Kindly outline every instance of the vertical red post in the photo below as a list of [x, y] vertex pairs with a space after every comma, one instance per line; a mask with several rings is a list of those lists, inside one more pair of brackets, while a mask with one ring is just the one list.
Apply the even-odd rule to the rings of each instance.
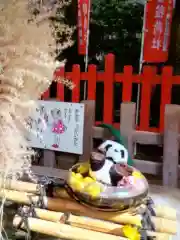
[[96, 88], [97, 72], [96, 65], [89, 65], [88, 70], [88, 92], [87, 99], [90, 100], [96, 100]]
[[124, 66], [123, 82], [122, 95], [122, 102], [131, 102], [132, 93], [132, 89], [133, 75], [133, 67], [131, 66]]
[[[62, 67], [56, 71], [55, 74], [55, 78], [60, 80], [58, 81], [57, 82], [57, 97], [56, 95], [57, 100], [62, 101], [64, 101], [64, 86], [63, 82], [65, 79], [64, 80], [65, 76], [65, 71], [64, 67]], [[61, 81], [62, 79], [62, 83]]]
[[111, 124], [113, 123], [113, 99], [114, 85], [113, 87], [114, 79], [114, 66], [115, 58], [113, 54], [108, 54], [105, 58], [105, 63], [104, 80], [104, 117], [103, 121], [106, 123]]
[[161, 77], [161, 95], [160, 112], [160, 125], [159, 123], [160, 132], [163, 132], [164, 128], [164, 121], [165, 105], [171, 103], [171, 95], [173, 79], [173, 71], [172, 67], [164, 67], [163, 70]]
[[78, 103], [80, 99], [80, 95], [79, 97], [80, 91], [80, 83], [81, 77], [80, 66], [78, 65], [73, 65], [72, 72], [72, 82], [75, 86], [72, 91], [72, 102], [76, 102]]
[[150, 111], [151, 96], [152, 90], [152, 85], [156, 76], [156, 74], [154, 70], [155, 69], [150, 66], [145, 66], [143, 69], [141, 86], [142, 84], [141, 93], [141, 99], [140, 104], [141, 102], [140, 113], [140, 127], [139, 125], [140, 130], [144, 131], [148, 131], [149, 129]]

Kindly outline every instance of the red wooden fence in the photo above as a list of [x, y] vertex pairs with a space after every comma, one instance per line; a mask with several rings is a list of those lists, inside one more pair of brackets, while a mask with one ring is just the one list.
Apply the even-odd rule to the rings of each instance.
[[[114, 69], [115, 65], [115, 56], [112, 54], [108, 54], [105, 58], [105, 68], [104, 72], [98, 72], [95, 65], [88, 65], [88, 72], [80, 72], [80, 65], [73, 65], [72, 72], [64, 72], [63, 68], [56, 71], [55, 75], [64, 77], [72, 81], [76, 86], [72, 91], [72, 102], [79, 102], [80, 92], [80, 80], [87, 80], [88, 84], [87, 100], [96, 100], [96, 82], [100, 81], [104, 81], [104, 111], [103, 122], [111, 124], [118, 125], [113, 123], [113, 90], [114, 92], [113, 83], [122, 83], [123, 88], [122, 93], [122, 102], [130, 102], [132, 95], [132, 84], [135, 83], [141, 84], [141, 97], [140, 102], [141, 106], [140, 111], [140, 118], [139, 129], [145, 131], [155, 131], [162, 132], [164, 127], [164, 114], [165, 104], [171, 104], [171, 95], [172, 85], [176, 84], [180, 85], [180, 76], [173, 76], [173, 71], [172, 67], [168, 66], [164, 67], [161, 75], [156, 74], [155, 68], [150, 66], [145, 66], [143, 69], [142, 74], [133, 74], [133, 70], [132, 66], [124, 66], [124, 70], [123, 73], [115, 73]], [[149, 124], [150, 112], [150, 106], [152, 89], [156, 84], [161, 84], [161, 95], [160, 112], [160, 116], [159, 127], [155, 129], [150, 128]], [[57, 100], [64, 101], [64, 87], [62, 83], [58, 83], [57, 90]], [[43, 99], [49, 98], [49, 90], [43, 95]]]

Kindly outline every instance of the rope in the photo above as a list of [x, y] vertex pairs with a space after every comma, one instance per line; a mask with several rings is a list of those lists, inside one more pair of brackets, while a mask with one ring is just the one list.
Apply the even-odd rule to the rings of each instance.
[[[44, 196], [46, 196], [46, 191], [47, 193], [46, 186], [45, 185], [39, 184], [38, 187], [39, 194], [39, 198], [37, 202], [35, 203], [37, 204], [32, 204], [36, 206], [34, 207], [38, 207], [44, 209], [46, 208], [44, 201]], [[31, 196], [30, 197], [31, 199]], [[32, 200], [31, 201], [32, 203]]]
[[37, 187], [37, 191], [39, 192], [39, 198], [37, 202], [33, 202], [33, 200], [32, 196], [29, 196], [30, 204], [30, 206], [25, 208], [24, 206], [20, 206], [18, 210], [18, 214], [21, 218], [21, 220], [16, 229], [21, 229], [23, 223], [25, 226], [25, 228], [27, 232], [27, 240], [38, 238], [36, 237], [40, 234], [35, 233], [32, 233], [29, 227], [28, 221], [28, 217], [37, 217], [36, 215], [35, 208], [39, 208], [44, 209], [46, 208], [44, 201], [44, 196], [47, 196], [47, 192], [48, 193], [52, 195], [53, 186], [53, 182], [50, 178], [46, 177], [42, 177], [44, 178], [38, 179], [38, 181], [39, 183]]
[[152, 206], [154, 205], [154, 204], [153, 200], [149, 197], [147, 200], [147, 204], [146, 204], [149, 211], [150, 211], [151, 215], [152, 216], [156, 216], [156, 214]]
[[[46, 207], [44, 203], [44, 196], [46, 196], [46, 193], [47, 185], [44, 185], [39, 183], [38, 186], [39, 198], [37, 202], [35, 204], [33, 201], [32, 196], [29, 196], [30, 204], [30, 206], [25, 208], [24, 206], [20, 206], [18, 210], [18, 214], [21, 218], [21, 220], [17, 227], [15, 228], [20, 229], [21, 229], [23, 223], [25, 226], [25, 228], [27, 232], [27, 238], [25, 239], [29, 240], [37, 238], [38, 234], [36, 233], [32, 233], [29, 227], [28, 221], [28, 217], [37, 217], [36, 214], [35, 209], [36, 207], [40, 208], [45, 209]], [[49, 184], [51, 183], [49, 182], [48, 182]]]
[[145, 203], [147, 207], [146, 211], [142, 214], [142, 227], [140, 230], [139, 228], [139, 232], [141, 236], [141, 240], [151, 240], [156, 239], [155, 237], [151, 237], [147, 236], [147, 230], [154, 231], [155, 231], [155, 226], [151, 219], [151, 216], [156, 216], [155, 212], [152, 206], [154, 205], [154, 204], [153, 200], [149, 197], [143, 201], [145, 202]]
[[34, 237], [32, 236], [36, 236], [36, 234], [31, 232], [30, 227], [29, 229], [28, 217], [36, 217], [36, 215], [33, 205], [32, 205], [29, 207], [25, 209], [22, 205], [18, 210], [18, 214], [21, 218], [21, 220], [16, 228], [17, 229], [21, 229], [23, 223], [27, 232], [26, 240], [30, 240]]

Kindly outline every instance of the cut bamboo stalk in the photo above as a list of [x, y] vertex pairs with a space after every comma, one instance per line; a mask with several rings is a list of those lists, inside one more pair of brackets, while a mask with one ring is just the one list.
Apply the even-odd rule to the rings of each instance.
[[[152, 206], [155, 213], [157, 217], [159, 217], [171, 220], [176, 220], [177, 218], [177, 213], [175, 209], [167, 206], [156, 205], [156, 204]], [[71, 199], [69, 195], [68, 194], [65, 189], [61, 188], [55, 188], [53, 192], [53, 196], [57, 198], [70, 199]], [[146, 207], [144, 204], [144, 208]]]
[[[110, 213], [93, 210], [77, 203], [75, 201], [71, 201], [67, 199], [66, 200], [60, 199], [54, 199], [50, 198], [52, 199], [48, 199], [48, 209], [56, 211], [64, 211], [79, 214], [77, 215], [82, 215], [103, 220], [111, 221], [116, 223], [125, 224], [141, 225], [142, 217], [141, 215], [132, 215], [128, 213]], [[158, 232], [162, 232], [172, 234], [176, 234], [177, 232], [177, 222], [172, 220], [165, 219], [156, 217], [152, 217], [151, 219], [155, 226], [155, 230]]]
[[[68, 223], [72, 226], [74, 226], [84, 228], [91, 230], [107, 233], [120, 236], [124, 236], [123, 231], [123, 225], [115, 224], [117, 223], [112, 223], [100, 220], [83, 217], [75, 216], [71, 214], [68, 219]], [[147, 235], [153, 237], [151, 236], [156, 237], [156, 240], [170, 240], [172, 236], [168, 234], [164, 233], [153, 232], [151, 231], [147, 231]]]
[[[95, 210], [93, 210], [77, 203], [75, 201], [71, 201], [67, 199], [51, 198], [43, 197], [43, 202], [47, 209], [59, 212], [63, 211], [64, 212], [69, 212], [93, 218], [110, 221], [117, 223], [124, 224], [131, 224], [140, 226], [141, 225], [142, 217], [141, 215], [135, 215], [133, 216], [128, 213], [114, 213], [102, 212]], [[4, 196], [9, 200], [19, 203], [22, 203], [28, 205], [32, 203], [37, 203], [39, 199], [39, 197], [35, 195], [29, 194], [28, 193], [9, 190], [4, 190], [0, 192], [0, 197]], [[172, 234], [176, 234], [177, 230], [177, 222], [175, 221], [160, 218], [154, 217], [152, 217], [152, 222], [154, 223], [155, 227], [155, 231], [160, 232], [162, 232]]]
[[156, 205], [156, 203], [153, 207], [153, 208], [155, 212], [156, 216], [167, 219], [172, 220], [176, 220], [177, 218], [177, 211], [173, 208], [166, 206]]
[[[56, 223], [39, 219], [29, 217], [27, 220], [28, 220], [28, 226], [31, 231], [40, 233], [55, 237], [60, 238], [71, 240], [92, 240], [96, 239], [111, 240], [127, 240], [127, 238], [112, 235], [93, 231], [85, 229], [74, 227], [64, 224], [60, 223]], [[22, 220], [23, 219], [19, 216], [15, 216], [13, 223], [14, 227], [18, 227]], [[22, 224], [21, 228], [26, 229], [26, 225]]]
[[[50, 211], [43, 209], [35, 208], [35, 213], [37, 217], [38, 218], [49, 221], [56, 222], [67, 223], [72, 226], [90, 230], [95, 231], [111, 234], [113, 235], [125, 237], [122, 230], [123, 226], [118, 224], [91, 218], [86, 217], [82, 216], [75, 216], [71, 214], [69, 214], [67, 218], [63, 215], [65, 214], [61, 212], [56, 212]], [[147, 235], [151, 237], [153, 236], [156, 237], [156, 240], [170, 240], [171, 238], [172, 237], [168, 234], [164, 233], [159, 233], [155, 232], [147, 231]], [[29, 211], [27, 207], [24, 207], [25, 211]]]
[[[11, 190], [19, 191], [22, 192], [26, 192], [30, 193], [39, 194], [39, 191], [38, 184], [26, 182], [21, 181], [11, 180], [10, 179], [5, 182], [5, 185], [4, 183], [0, 177], [0, 185], [2, 185], [4, 184], [4, 188]], [[153, 208], [155, 212], [157, 217], [167, 218], [168, 219], [172, 220], [176, 220], [177, 216], [176, 210], [173, 208], [166, 206], [154, 205]], [[65, 189], [59, 188], [55, 188], [53, 194], [55, 197], [66, 198], [70, 198]]]
[[[82, 215], [80, 214], [85, 214], [85, 215], [90, 217], [104, 219], [104, 220], [108, 220], [119, 223], [130, 224], [140, 225], [141, 223], [141, 215], [139, 215], [131, 216], [130, 214], [126, 213], [118, 214], [120, 213], [108, 213], [97, 211], [92, 211], [91, 209], [72, 201], [66, 199], [52, 198], [43, 197], [43, 202], [47, 209], [55, 211], [62, 211], [76, 213]], [[12, 190], [8, 190], [4, 189], [4, 190], [0, 192], [0, 197], [4, 196], [9, 200], [22, 204], [22, 203], [28, 205], [32, 203], [32, 202], [36, 204], [39, 200], [39, 196], [34, 195], [30, 193], [14, 191]]]
[[30, 192], [28, 193], [33, 193], [37, 194], [39, 192], [38, 188], [38, 184], [27, 182], [20, 181], [8, 179], [5, 181], [1, 179], [3, 178], [0, 178], [0, 185], [4, 187], [3, 188], [11, 190], [19, 191]]

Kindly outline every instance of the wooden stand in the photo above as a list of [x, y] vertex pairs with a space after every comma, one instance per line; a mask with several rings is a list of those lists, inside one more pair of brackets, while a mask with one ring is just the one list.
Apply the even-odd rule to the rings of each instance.
[[[6, 189], [14, 190], [22, 192], [25, 192], [37, 194], [39, 193], [38, 184], [30, 183], [29, 182], [17, 181], [13, 180], [13, 181], [8, 180], [5, 184]], [[155, 205], [154, 204], [153, 209], [155, 212], [157, 217], [164, 218], [171, 220], [176, 220], [176, 210], [172, 208], [165, 206]], [[55, 188], [53, 192], [53, 196], [56, 198], [66, 199], [70, 199], [70, 198], [66, 191], [62, 188]], [[0, 185], [2, 184], [2, 180], [0, 178]]]
[[[44, 197], [43, 200], [45, 205], [47, 209], [52, 210], [57, 212], [61, 211], [70, 213], [69, 212], [77, 214], [82, 216], [86, 216], [97, 219], [105, 220], [116, 223], [123, 224], [130, 224], [134, 225], [141, 226], [142, 215], [134, 215], [134, 216], [128, 213], [110, 213], [102, 212], [88, 208], [73, 201], [71, 201], [67, 199], [50, 198]], [[0, 197], [4, 196], [9, 200], [19, 203], [28, 205], [32, 203], [37, 203], [39, 199], [39, 196], [34, 195], [23, 192], [19, 192], [10, 190], [5, 190], [1, 192], [0, 193]], [[158, 232], [173, 234], [176, 234], [177, 230], [177, 225], [176, 221], [155, 217], [152, 217], [151, 219], [155, 226], [155, 230]], [[59, 221], [59, 217], [58, 220], [56, 221]]]
[[[97, 219], [89, 218], [81, 216], [76, 216], [72, 214], [64, 215], [64, 213], [60, 212], [56, 212], [50, 211], [43, 209], [35, 208], [35, 215], [39, 218], [43, 220], [54, 222], [59, 222], [64, 224], [68, 223], [68, 225], [75, 227], [105, 233], [118, 236], [124, 237], [124, 234], [122, 229], [123, 225], [116, 224], [111, 222], [99, 220]], [[170, 239], [170, 235], [165, 233], [159, 233], [155, 232], [147, 231], [147, 235], [152, 237], [152, 236], [156, 237], [156, 240], [161, 240], [161, 239], [165, 240], [169, 240]], [[28, 207], [24, 207], [24, 211], [28, 211]]]
[[[66, 239], [71, 240], [78, 240], [76, 239], [85, 240], [93, 240], [97, 239], [110, 240], [127, 240], [126, 238], [98, 232], [93, 231], [80, 228], [74, 227], [64, 224], [52, 222], [47, 221], [39, 219], [29, 217], [28, 220], [28, 225], [31, 231], [49, 235], [50, 236]], [[22, 219], [19, 215], [14, 218], [13, 224], [16, 228], [21, 223]], [[26, 230], [26, 227], [23, 222], [21, 227]]]

